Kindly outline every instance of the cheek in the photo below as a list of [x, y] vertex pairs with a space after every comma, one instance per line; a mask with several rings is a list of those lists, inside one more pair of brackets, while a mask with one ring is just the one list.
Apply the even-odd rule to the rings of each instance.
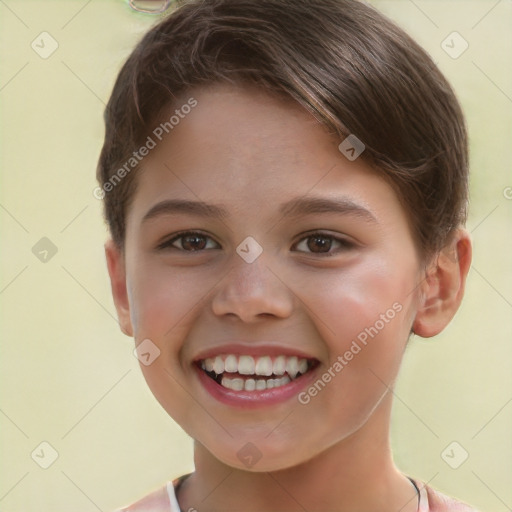
[[339, 422], [349, 428], [355, 428], [365, 420], [380, 400], [397, 375], [410, 328], [409, 310], [411, 305], [411, 284], [414, 280], [413, 265], [409, 271], [402, 261], [402, 266], [395, 264], [391, 265], [363, 264], [324, 280], [315, 278], [315, 286], [309, 287], [308, 297], [303, 300], [316, 314], [316, 325], [328, 349], [329, 359], [322, 374], [329, 382], [317, 397]]
[[200, 285], [202, 279], [192, 278], [186, 272], [173, 270], [162, 266], [154, 265], [154, 267], [145, 266], [135, 270], [133, 275], [137, 276], [134, 285], [133, 295], [135, 299], [132, 303], [133, 315], [136, 320], [136, 338], [153, 337], [157, 340], [163, 337], [174, 337], [181, 327], [186, 325], [190, 316], [194, 315], [194, 310], [201, 305], [201, 301], [209, 287]]
[[316, 318], [316, 324], [323, 339], [331, 342], [327, 343], [332, 358], [349, 349], [352, 340], [359, 340], [364, 344], [365, 340], [378, 336], [383, 339], [392, 338], [388, 341], [401, 346], [407, 337], [409, 318], [405, 313], [408, 309], [411, 298], [410, 293], [413, 281], [413, 272], [399, 271], [395, 267], [363, 264], [343, 272], [328, 274], [321, 278], [314, 276], [309, 284], [301, 288], [308, 291], [301, 298], [315, 314], [312, 318]]
[[184, 376], [180, 356], [183, 340], [188, 334], [197, 309], [202, 305], [201, 298], [202, 294], [195, 280], [186, 276], [186, 272], [173, 270], [164, 266], [154, 264], [150, 267], [141, 265], [133, 270], [136, 279], [133, 284], [133, 315], [136, 319], [135, 339], [139, 342], [148, 338], [158, 347], [159, 355], [147, 366], [141, 362], [140, 367], [146, 382], [155, 397], [165, 410], [179, 423], [187, 425], [193, 423], [190, 415], [197, 412], [196, 407], [189, 407], [190, 396], [182, 385]]

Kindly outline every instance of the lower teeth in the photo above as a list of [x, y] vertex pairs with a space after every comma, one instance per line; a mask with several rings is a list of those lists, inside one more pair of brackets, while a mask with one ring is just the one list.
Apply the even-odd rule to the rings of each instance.
[[285, 385], [292, 380], [286, 375], [282, 377], [274, 379], [250, 379], [234, 378], [222, 377], [220, 384], [224, 387], [232, 390], [239, 391], [245, 390], [249, 391], [270, 389]]
[[[304, 374], [299, 372], [292, 379], [289, 374], [279, 375], [275, 375], [273, 377], [267, 377], [256, 379], [245, 376], [242, 378], [237, 374], [227, 378], [226, 373], [218, 374], [213, 371], [207, 371], [204, 367], [200, 368], [211, 378], [224, 387], [236, 391], [257, 391], [281, 387], [298, 378]], [[316, 367], [316, 363], [310, 363], [305, 373]]]

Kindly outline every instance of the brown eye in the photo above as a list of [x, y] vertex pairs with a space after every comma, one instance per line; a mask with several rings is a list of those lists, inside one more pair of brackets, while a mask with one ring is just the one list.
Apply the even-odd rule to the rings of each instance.
[[332, 238], [321, 235], [316, 236], [308, 237], [308, 241], [307, 245], [308, 249], [314, 252], [329, 252], [332, 245]]
[[205, 241], [205, 237], [201, 235], [186, 235], [179, 238], [182, 240], [181, 245], [184, 250], [190, 250], [194, 251], [197, 250], [201, 250], [205, 248], [207, 244]]
[[[355, 244], [345, 239], [322, 233], [313, 233], [302, 239], [299, 242], [295, 247], [299, 248], [299, 252], [303, 252], [328, 256], [331, 256], [339, 252], [353, 248]], [[338, 247], [337, 251], [331, 252], [333, 245]]]
[[[199, 232], [186, 232], [166, 241], [159, 245], [157, 249], [175, 249], [187, 252], [193, 252], [202, 251], [207, 249], [218, 248], [216, 243], [208, 236]], [[214, 247], [208, 245], [208, 241], [213, 242]]]

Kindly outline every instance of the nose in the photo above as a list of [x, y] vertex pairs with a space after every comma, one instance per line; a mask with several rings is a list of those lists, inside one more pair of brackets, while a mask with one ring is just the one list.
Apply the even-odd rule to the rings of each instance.
[[251, 263], [247, 263], [236, 255], [231, 268], [220, 283], [212, 300], [212, 308], [214, 315], [223, 316], [237, 317], [244, 322], [253, 323], [267, 317], [286, 318], [292, 313], [294, 298], [294, 294], [277, 272], [270, 269], [261, 257]]

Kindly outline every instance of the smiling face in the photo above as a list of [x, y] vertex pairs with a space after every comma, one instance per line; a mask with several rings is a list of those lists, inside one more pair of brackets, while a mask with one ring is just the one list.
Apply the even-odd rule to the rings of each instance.
[[[123, 330], [139, 343], [148, 338], [161, 352], [150, 365], [140, 364], [148, 385], [165, 410], [195, 439], [223, 463], [246, 469], [239, 450], [250, 441], [263, 456], [253, 470], [275, 470], [302, 463], [360, 430], [388, 400], [388, 386], [393, 384], [418, 307], [418, 284], [422, 278], [419, 261], [405, 214], [393, 189], [359, 158], [352, 162], [339, 152], [338, 144], [312, 116], [296, 106], [252, 89], [217, 86], [192, 91], [197, 105], [143, 161], [135, 196], [128, 213], [124, 256], [110, 246], [108, 252], [114, 295]], [[384, 413], [375, 427], [387, 431], [387, 417]]]

